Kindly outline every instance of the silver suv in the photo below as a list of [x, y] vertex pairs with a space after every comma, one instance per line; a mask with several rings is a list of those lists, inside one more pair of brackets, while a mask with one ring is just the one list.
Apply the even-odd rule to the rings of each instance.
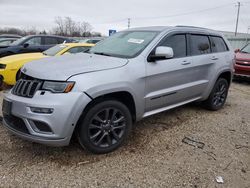
[[227, 41], [222, 35], [214, 31], [200, 28], [178, 26], [176, 27], [152, 27], [132, 29], [120, 32], [99, 43], [87, 53], [75, 54], [58, 57], [53, 57], [35, 61], [24, 66], [21, 78], [12, 89], [5, 95], [3, 103], [3, 121], [5, 126], [16, 135], [28, 140], [54, 146], [63, 146], [68, 145], [74, 132], [77, 137], [81, 146], [94, 153], [105, 153], [110, 152], [119, 147], [128, 136], [134, 123], [145, 117], [195, 101], [201, 101], [205, 107], [211, 110], [217, 110], [223, 107], [226, 100], [233, 73], [234, 53]]

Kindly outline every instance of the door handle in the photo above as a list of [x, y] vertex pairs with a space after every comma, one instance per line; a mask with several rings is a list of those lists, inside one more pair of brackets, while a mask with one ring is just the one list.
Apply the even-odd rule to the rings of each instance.
[[215, 56], [214, 56], [210, 59], [213, 60], [218, 60], [219, 58]]
[[185, 61], [184, 61], [180, 64], [183, 65], [187, 65], [191, 64], [191, 62]]

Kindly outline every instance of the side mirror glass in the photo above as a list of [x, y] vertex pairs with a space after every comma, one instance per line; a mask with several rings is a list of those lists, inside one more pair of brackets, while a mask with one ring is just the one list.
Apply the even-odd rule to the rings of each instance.
[[155, 53], [155, 54], [150, 55], [149, 59], [150, 58], [149, 62], [150, 61], [161, 60], [173, 58], [174, 57], [174, 53], [172, 48], [170, 47], [160, 46], [156, 48]]
[[25, 48], [26, 48], [30, 45], [28, 43], [24, 43], [23, 46]]

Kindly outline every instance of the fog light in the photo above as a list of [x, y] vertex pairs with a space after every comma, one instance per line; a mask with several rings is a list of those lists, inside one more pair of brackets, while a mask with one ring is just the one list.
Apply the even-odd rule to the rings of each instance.
[[54, 109], [52, 108], [44, 108], [34, 107], [30, 107], [30, 110], [34, 113], [36, 113], [49, 114], [53, 113]]

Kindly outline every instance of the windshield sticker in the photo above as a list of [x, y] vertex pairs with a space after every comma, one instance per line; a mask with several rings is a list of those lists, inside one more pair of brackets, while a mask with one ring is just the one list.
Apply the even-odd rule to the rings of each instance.
[[138, 39], [131, 38], [127, 41], [130, 43], [141, 44], [145, 41], [142, 39]]

